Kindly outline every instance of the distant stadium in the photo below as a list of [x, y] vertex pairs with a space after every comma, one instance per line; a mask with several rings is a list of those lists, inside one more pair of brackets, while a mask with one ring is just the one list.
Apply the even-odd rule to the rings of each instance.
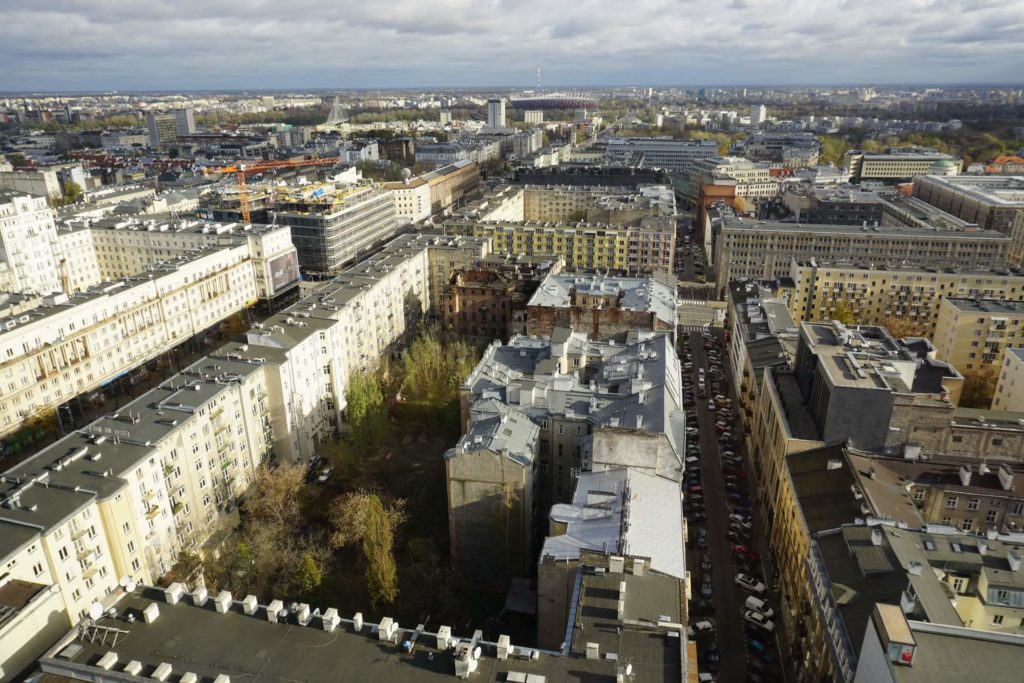
[[596, 100], [586, 94], [570, 93], [552, 93], [548, 94], [523, 97], [511, 97], [511, 106], [517, 109], [534, 110], [579, 109], [591, 109], [596, 108]]

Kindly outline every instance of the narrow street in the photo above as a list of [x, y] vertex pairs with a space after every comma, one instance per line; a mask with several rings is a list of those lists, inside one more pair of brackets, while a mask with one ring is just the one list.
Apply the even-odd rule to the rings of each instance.
[[[692, 464], [687, 467], [686, 479], [689, 538], [688, 558], [691, 574], [692, 593], [690, 625], [706, 620], [713, 622], [714, 632], [697, 634], [699, 672], [717, 672], [717, 680], [723, 683], [739, 683], [749, 681], [786, 681], [785, 673], [780, 672], [776, 631], [765, 631], [743, 619], [744, 603], [752, 594], [735, 582], [736, 573], [744, 573], [769, 586], [762, 572], [757, 549], [767, 550], [767, 540], [757, 537], [757, 531], [747, 532], [730, 515], [740, 515], [751, 522], [752, 476], [742, 450], [742, 428], [735, 416], [736, 405], [727, 372], [724, 331], [712, 330], [707, 334], [691, 331], [680, 343], [689, 426], [696, 424], [697, 434], [688, 436], [687, 455], [699, 458], [699, 475]], [[692, 250], [684, 248], [679, 255], [677, 271], [680, 275], [694, 273]], [[747, 546], [752, 552], [745, 558], [739, 559], [734, 546]], [[778, 605], [767, 590], [760, 598], [774, 608]], [[709, 601], [705, 594], [707, 577], [713, 592]], [[702, 369], [705, 388], [701, 392]], [[728, 430], [729, 436], [720, 435], [721, 430]], [[702, 548], [704, 534], [708, 545]], [[774, 616], [772, 622], [782, 625]]]

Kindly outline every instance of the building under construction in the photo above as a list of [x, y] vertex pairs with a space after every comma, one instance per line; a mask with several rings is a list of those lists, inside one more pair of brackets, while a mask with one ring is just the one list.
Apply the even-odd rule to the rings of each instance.
[[392, 193], [382, 187], [361, 185], [337, 186], [331, 182], [306, 185], [274, 188], [271, 213], [274, 223], [291, 226], [292, 240], [298, 252], [299, 262], [304, 271], [312, 273], [328, 273], [337, 271], [347, 264], [365, 255], [397, 234], [398, 229]]

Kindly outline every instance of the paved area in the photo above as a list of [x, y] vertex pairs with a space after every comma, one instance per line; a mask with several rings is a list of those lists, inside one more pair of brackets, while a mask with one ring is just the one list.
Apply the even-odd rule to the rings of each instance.
[[[686, 392], [693, 392], [695, 405], [688, 409], [696, 412], [698, 435], [688, 437], [688, 444], [696, 441], [700, 451], [701, 486], [706, 519], [700, 521], [690, 513], [688, 559], [693, 581], [690, 623], [710, 618], [715, 624], [714, 642], [718, 653], [718, 682], [729, 683], [752, 681], [786, 681], [786, 674], [764, 660], [779, 661], [776, 635], [748, 629], [742, 617], [742, 606], [749, 594], [735, 583], [736, 572], [748, 572], [770, 587], [772, 583], [764, 580], [759, 561], [737, 562], [733, 549], [735, 544], [744, 544], [763, 553], [767, 550], [767, 540], [757, 536], [756, 530], [747, 537], [731, 529], [729, 516], [735, 512], [743, 512], [742, 497], [754, 501], [750, 468], [741, 464], [735, 469], [746, 471], [748, 479], [732, 484], [733, 492], [727, 486], [720, 451], [730, 450], [745, 462], [742, 451], [742, 426], [738, 421], [726, 419], [732, 438], [722, 444], [715, 423], [723, 420], [723, 411], [708, 409], [708, 399], [714, 399], [711, 370], [715, 365], [708, 360], [708, 353], [716, 353], [721, 360], [720, 394], [730, 397], [734, 414], [739, 412], [730, 388], [724, 333], [717, 329], [708, 341], [701, 332], [689, 331], [689, 338], [681, 343], [689, 350], [689, 360], [694, 366], [683, 374], [693, 382]], [[692, 613], [702, 598], [701, 591], [705, 576], [710, 576], [712, 589], [709, 614]], [[697, 637], [700, 671], [707, 671], [710, 665], [706, 654], [711, 648], [712, 639]], [[755, 638], [772, 651], [765, 657], [756, 656], [752, 642]], [[702, 367], [705, 371], [706, 398], [701, 399], [699, 393], [699, 374]], [[680, 264], [682, 272], [692, 271], [692, 254], [686, 254]], [[708, 549], [698, 547], [697, 539], [701, 529], [707, 530]], [[702, 567], [705, 552], [712, 562], [708, 573]], [[764, 597], [772, 605], [771, 595]]]

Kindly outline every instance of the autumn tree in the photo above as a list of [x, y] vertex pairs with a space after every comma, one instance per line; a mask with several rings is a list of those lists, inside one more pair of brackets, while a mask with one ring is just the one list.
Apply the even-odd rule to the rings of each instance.
[[241, 527], [228, 546], [221, 549], [216, 561], [207, 562], [203, 567], [208, 583], [241, 593], [289, 595], [304, 589], [316, 577], [303, 565], [307, 554], [319, 570], [326, 558], [325, 542], [315, 531], [304, 530], [302, 507], [305, 467], [298, 463], [283, 463], [273, 469], [268, 467], [258, 469], [246, 495]]
[[820, 138], [821, 146], [821, 152], [819, 156], [820, 163], [825, 164], [831, 164], [837, 167], [842, 165], [843, 156], [850, 148], [849, 143], [841, 138], [833, 136], [823, 136]]
[[924, 337], [926, 333], [925, 325], [921, 322], [904, 318], [887, 317], [882, 324], [894, 338], [901, 339], [909, 337]]
[[856, 312], [849, 302], [843, 299], [836, 301], [831, 314], [831, 318], [846, 325], [853, 325], [858, 324], [858, 320]]
[[394, 535], [396, 530], [406, 519], [405, 500], [397, 500], [386, 506], [377, 493], [366, 490], [361, 490], [342, 495], [332, 503], [330, 511], [331, 529], [330, 544], [336, 548], [350, 546], [360, 542], [366, 563], [365, 575], [373, 607], [394, 602], [398, 594], [398, 578], [394, 552]]
[[961, 407], [986, 409], [990, 408], [998, 380], [998, 371], [995, 366], [989, 365], [972, 374], [966, 376], [964, 382], [960, 400]]

